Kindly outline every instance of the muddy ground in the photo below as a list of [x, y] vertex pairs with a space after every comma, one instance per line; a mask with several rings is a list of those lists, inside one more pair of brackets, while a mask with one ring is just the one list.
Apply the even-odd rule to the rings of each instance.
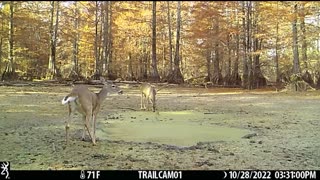
[[[137, 87], [122, 86], [125, 93], [119, 96], [115, 95], [109, 96], [105, 101], [98, 116], [97, 135], [99, 139], [96, 146], [92, 146], [89, 140], [81, 142], [82, 125], [81, 118], [78, 113], [72, 115], [70, 143], [66, 148], [64, 123], [67, 117], [67, 107], [61, 104], [62, 98], [71, 90], [71, 86], [41, 86], [37, 87], [33, 86], [16, 87], [0, 86], [0, 161], [11, 161], [11, 169], [19, 170], [44, 169], [110, 169], [114, 170], [127, 169], [165, 169], [212, 170], [235, 169], [301, 169], [320, 170], [320, 91], [298, 93], [278, 92], [271, 90], [261, 90], [247, 91], [239, 89], [203, 88], [169, 88], [162, 90], [158, 93], [158, 104], [156, 113], [140, 111], [140, 95]], [[112, 135], [111, 126], [121, 123], [138, 127], [145, 122], [150, 124], [146, 127], [168, 124], [175, 119], [168, 116], [157, 121], [151, 117], [170, 112], [174, 113], [185, 112], [195, 112], [199, 117], [182, 118], [178, 121], [185, 125], [209, 127], [233, 128], [244, 131], [232, 139], [210, 138], [202, 141], [196, 138], [186, 144], [169, 143], [165, 141], [130, 139], [122, 139]], [[129, 115], [121, 116], [127, 113], [140, 113], [140, 119]], [[95, 92], [100, 88], [90, 87]], [[185, 132], [187, 138], [192, 138]], [[177, 133], [182, 131], [177, 129]], [[147, 133], [152, 134], [152, 130]], [[229, 131], [225, 131], [227, 136]]]

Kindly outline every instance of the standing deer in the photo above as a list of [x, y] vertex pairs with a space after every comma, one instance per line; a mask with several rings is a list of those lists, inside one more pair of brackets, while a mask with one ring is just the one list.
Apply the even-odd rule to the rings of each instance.
[[140, 88], [141, 94], [141, 109], [146, 109], [146, 103], [147, 105], [147, 110], [149, 110], [149, 103], [153, 104], [152, 105], [152, 109], [154, 113], [155, 112], [156, 106], [156, 95], [157, 91], [156, 91], [155, 87], [148, 83], [143, 83]]
[[[68, 144], [69, 132], [68, 134], [71, 111], [72, 113], [71, 103], [74, 102], [76, 110], [81, 114], [82, 114], [82, 118], [85, 124], [83, 129], [82, 140], [85, 140], [86, 130], [87, 130], [90, 137], [92, 141], [93, 145], [96, 145], [96, 138], [95, 134], [96, 128], [96, 117], [100, 109], [101, 104], [108, 94], [115, 93], [122, 94], [122, 90], [114, 84], [109, 82], [106, 83], [102, 77], [101, 81], [104, 85], [100, 92], [98, 93], [91, 92], [86, 86], [82, 85], [76, 86], [72, 89], [71, 93], [66, 96], [62, 99], [62, 104], [68, 104], [68, 111], [69, 109], [68, 117], [65, 128], [66, 130], [66, 141]], [[90, 132], [90, 120], [92, 123], [92, 132]]]

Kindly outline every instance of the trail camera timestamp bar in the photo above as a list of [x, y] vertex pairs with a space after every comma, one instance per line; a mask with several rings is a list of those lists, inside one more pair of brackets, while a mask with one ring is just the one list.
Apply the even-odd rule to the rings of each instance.
[[224, 179], [317, 179], [317, 172], [315, 171], [310, 171], [308, 170], [304, 171], [300, 170], [296, 171], [291, 170], [279, 171], [274, 171], [254, 170], [250, 170], [248, 171], [224, 171]]

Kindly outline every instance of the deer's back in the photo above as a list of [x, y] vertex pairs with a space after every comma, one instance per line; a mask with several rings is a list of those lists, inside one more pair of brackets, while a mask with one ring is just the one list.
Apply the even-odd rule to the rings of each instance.
[[151, 84], [145, 83], [146, 84], [142, 84], [141, 87], [141, 92], [147, 96], [149, 96], [154, 97], [156, 92], [155, 89]]
[[71, 94], [75, 94], [78, 98], [78, 102], [83, 106], [89, 106], [96, 107], [97, 99], [97, 95], [91, 91], [85, 86], [84, 85], [80, 85], [75, 87], [74, 88], [71, 93]]

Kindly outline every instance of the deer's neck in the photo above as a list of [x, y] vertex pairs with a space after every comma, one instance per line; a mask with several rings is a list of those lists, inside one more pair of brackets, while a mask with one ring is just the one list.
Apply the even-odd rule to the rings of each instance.
[[108, 93], [107, 89], [103, 87], [100, 91], [101, 92], [97, 93], [98, 100], [101, 102], [102, 101], [107, 97]]

